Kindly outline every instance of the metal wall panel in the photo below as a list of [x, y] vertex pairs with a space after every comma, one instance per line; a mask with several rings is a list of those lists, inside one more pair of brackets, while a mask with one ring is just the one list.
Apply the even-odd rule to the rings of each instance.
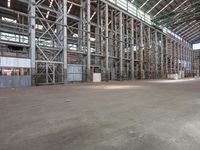
[[68, 66], [67, 73], [68, 79], [68, 81], [82, 81], [83, 79], [83, 75], [82, 77], [83, 73], [83, 69], [82, 65], [71, 64], [69, 65]]
[[31, 76], [0, 76], [0, 88], [8, 88], [23, 87], [27, 87], [31, 86]]
[[0, 57], [0, 67], [8, 67], [23, 68], [30, 68], [30, 59], [17, 58], [7, 57]]

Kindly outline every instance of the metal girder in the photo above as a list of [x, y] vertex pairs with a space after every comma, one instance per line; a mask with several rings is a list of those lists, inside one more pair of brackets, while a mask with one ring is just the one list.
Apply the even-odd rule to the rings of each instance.
[[[190, 21], [196, 17], [198, 16], [195, 16], [192, 15], [197, 14], [198, 14], [198, 12], [194, 13], [189, 12], [191, 11], [195, 8], [197, 7], [200, 2], [200, 0], [199, 0], [195, 2], [190, 5], [185, 7], [185, 9], [180, 9], [182, 10], [177, 9], [176, 11], [172, 11], [169, 13], [159, 17], [153, 19], [152, 21], [159, 25], [171, 26], [175, 24], [179, 24], [183, 22], [186, 22], [187, 20], [191, 20]], [[193, 17], [191, 19], [191, 16], [193, 16]]]
[[134, 39], [135, 41], [134, 34], [134, 20], [135, 19], [131, 18], [131, 79], [134, 80], [135, 79], [134, 75], [135, 71], [134, 70], [135, 66], [134, 51]]
[[34, 79], [36, 64], [35, 65], [36, 55], [36, 47], [35, 34], [36, 36], [35, 29], [35, 0], [30, 0], [29, 3], [30, 6], [29, 11], [29, 21], [30, 25], [29, 28], [29, 36], [30, 34], [29, 39], [30, 48], [31, 64], [31, 71], [32, 81], [32, 85], [35, 85], [35, 81]]
[[140, 78], [143, 79], [144, 79], [144, 67], [143, 62], [144, 64], [144, 58], [143, 54], [144, 50], [144, 30], [143, 32], [144, 28], [144, 25], [141, 21], [140, 25], [140, 29], [139, 27], [140, 31], [139, 29], [140, 33]]
[[196, 20], [193, 20], [193, 21], [187, 24], [181, 28], [175, 31], [178, 32], [176, 33], [180, 32], [186, 28], [187, 28], [192, 25], [192, 24], [196, 22]]
[[138, 8], [142, 9], [150, 0], [147, 0]]
[[191, 35], [199, 31], [200, 26], [197, 27], [193, 29], [189, 31], [191, 32], [187, 32], [184, 34], [180, 36], [184, 37], [188, 37], [186, 36]]
[[106, 66], [105, 64], [106, 74], [106, 81], [110, 80], [109, 79], [109, 51], [108, 53], [109, 47], [108, 48], [109, 44], [108, 41], [109, 43], [108, 37], [109, 39], [108, 34], [108, 16], [109, 18], [108, 13], [108, 4], [105, 4], [105, 37], [106, 35], [105, 39], [106, 37], [105, 41], [106, 39], [105, 44], [105, 62]]
[[27, 3], [28, 5], [29, 1], [30, 0], [16, 0], [23, 3]]
[[185, 38], [189, 41], [193, 38], [196, 37], [198, 37], [200, 33], [200, 31], [198, 32], [197, 32]]
[[124, 79], [123, 78], [123, 26], [122, 28], [123, 24], [123, 20], [122, 22], [123, 18], [123, 16], [122, 12], [119, 12], [119, 34], [120, 38], [119, 36], [120, 40], [119, 42], [120, 42], [119, 52], [120, 60], [120, 80]]
[[[188, 37], [192, 36], [197, 33], [198, 33], [196, 29], [195, 31], [191, 32], [183, 37], [186, 39], [188, 39]], [[199, 30], [198, 29], [198, 31], [199, 31]]]
[[91, 68], [91, 42], [90, 40], [91, 36], [91, 32], [90, 34], [91, 30], [91, 24], [90, 26], [91, 19], [90, 21], [91, 13], [91, 8], [90, 10], [91, 6], [90, 8], [91, 4], [91, 1], [89, 0], [87, 0], [86, 6], [87, 8], [86, 7], [87, 13], [86, 21], [87, 23], [87, 81], [90, 82], [91, 80], [91, 70], [90, 72]]
[[149, 13], [158, 5], [160, 5], [158, 4], [164, 0], [160, 0], [152, 7], [151, 8], [151, 9], [146, 12]]
[[196, 35], [196, 36], [189, 40], [189, 42], [191, 42], [197, 38], [199, 38], [200, 37], [200, 33]]
[[[51, 2], [47, 3], [43, 0], [36, 0], [35, 7], [35, 19], [34, 17], [35, 22], [43, 28], [40, 29], [44, 32], [40, 33], [36, 32], [35, 38], [37, 38], [37, 42], [35, 42], [36, 53], [34, 54], [38, 57], [35, 58], [35, 66], [36, 64], [35, 74], [36, 84], [54, 84], [58, 82], [63, 83], [64, 81], [64, 74], [63, 69], [65, 70], [65, 74], [66, 74], [66, 70], [67, 52], [66, 53], [67, 47], [67, 29], [66, 31], [67, 25], [67, 17], [66, 13], [67, 9], [67, 0], [55, 0]], [[48, 18], [47, 13], [50, 14], [54, 14], [55, 18], [54, 22]], [[43, 45], [41, 43], [45, 38], [49, 43]], [[48, 36], [48, 40], [46, 39]]]
[[68, 25], [67, 18], [68, 17], [67, 10], [67, 4], [68, 0], [63, 0], [63, 6], [64, 4], [63, 9], [63, 14], [64, 12], [63, 21], [63, 56], [64, 70], [63, 75], [64, 79], [63, 79], [66, 84], [67, 81], [67, 36], [68, 38], [67, 29], [67, 23]]
[[180, 33], [181, 36], [185, 36], [183, 35], [185, 34], [189, 31], [190, 33], [191, 31], [192, 30], [200, 27], [196, 25], [200, 23], [198, 22], [195, 23], [195, 24], [187, 28], [187, 29]]
[[166, 5], [164, 6], [166, 7], [164, 7], [154, 15], [154, 17], [158, 16], [158, 15], [170, 5], [172, 5], [170, 4], [174, 2], [174, 0], [172, 0]]

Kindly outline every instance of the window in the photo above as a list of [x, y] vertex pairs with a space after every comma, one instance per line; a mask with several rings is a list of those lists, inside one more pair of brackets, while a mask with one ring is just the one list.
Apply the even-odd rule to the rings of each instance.
[[11, 0], [7, 0], [7, 7], [10, 8], [11, 2]]
[[31, 69], [25, 68], [0, 68], [0, 76], [23, 76], [30, 75], [30, 71], [29, 70]]
[[198, 44], [193, 44], [193, 50], [200, 50], [200, 43], [196, 43]]
[[1, 20], [7, 22], [13, 23], [17, 23], [17, 20], [5, 17], [2, 17]]
[[38, 24], [35, 25], [36, 29], [42, 30], [43, 28], [43, 26]]

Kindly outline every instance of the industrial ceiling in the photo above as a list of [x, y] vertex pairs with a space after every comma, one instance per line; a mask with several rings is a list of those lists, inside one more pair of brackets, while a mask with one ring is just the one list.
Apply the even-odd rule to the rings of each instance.
[[128, 0], [146, 13], [152, 16], [153, 20], [152, 21], [158, 25], [160, 25], [166, 27], [174, 32], [181, 37], [192, 43], [199, 43], [200, 41], [200, 26], [199, 22], [200, 18], [200, 0]]

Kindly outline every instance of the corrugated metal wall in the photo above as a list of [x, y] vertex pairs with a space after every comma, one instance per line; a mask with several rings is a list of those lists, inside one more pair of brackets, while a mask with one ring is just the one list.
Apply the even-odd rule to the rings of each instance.
[[67, 71], [68, 81], [83, 81], [83, 66], [81, 65], [73, 64], [69, 64], [68, 67]]
[[0, 88], [8, 88], [23, 87], [27, 87], [31, 86], [31, 76], [0, 76]]

